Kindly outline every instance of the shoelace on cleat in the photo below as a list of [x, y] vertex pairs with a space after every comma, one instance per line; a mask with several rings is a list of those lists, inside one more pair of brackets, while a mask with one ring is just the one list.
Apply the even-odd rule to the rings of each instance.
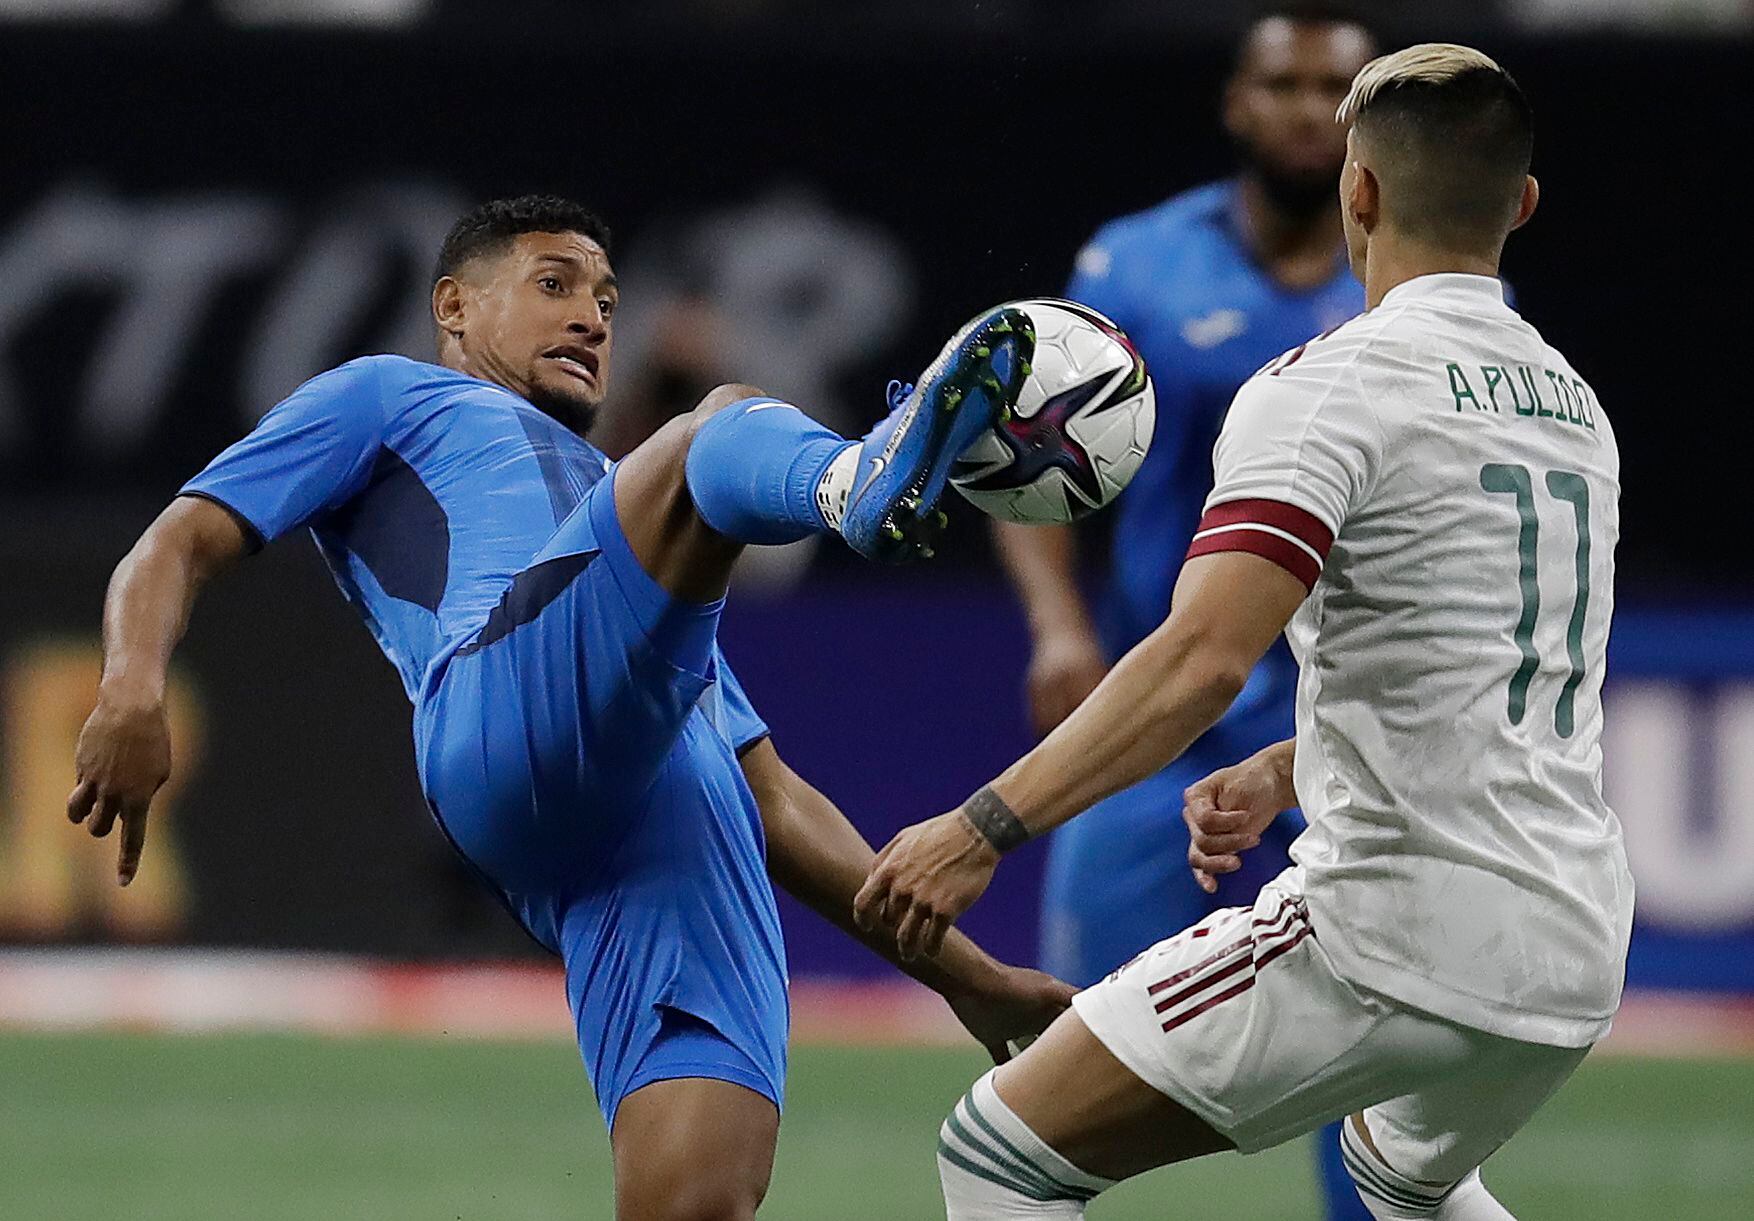
[[892, 379], [888, 384], [885, 394], [886, 403], [892, 411], [900, 408], [902, 404], [914, 391], [914, 385], [910, 383], [905, 383], [897, 379]]

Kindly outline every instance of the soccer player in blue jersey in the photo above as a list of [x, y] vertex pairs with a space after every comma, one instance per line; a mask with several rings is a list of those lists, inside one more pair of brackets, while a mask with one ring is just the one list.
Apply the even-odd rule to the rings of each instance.
[[[478, 876], [540, 942], [562, 956], [578, 1040], [614, 1145], [617, 1216], [627, 1221], [749, 1218], [767, 1188], [782, 1102], [788, 1010], [783, 950], [769, 877], [851, 931], [852, 900], [873, 854], [836, 808], [784, 765], [714, 640], [728, 575], [742, 547], [834, 532], [867, 557], [898, 560], [927, 550], [942, 519], [933, 508], [955, 455], [1011, 405], [1023, 376], [1015, 345], [1026, 320], [1003, 307], [976, 317], [911, 389], [891, 388], [892, 413], [861, 441], [847, 441], [750, 386], [723, 386], [615, 465], [584, 440], [608, 380], [617, 292], [606, 228], [584, 208], [549, 196], [490, 202], [461, 219], [443, 244], [432, 293], [438, 363], [374, 355], [311, 379], [187, 484], [116, 569], [105, 606], [105, 665], [97, 706], [79, 739], [69, 816], [101, 837], [120, 824], [119, 879], [126, 885], [139, 866], [151, 798], [167, 776], [171, 749], [163, 701], [167, 665], [199, 591], [216, 573], [269, 541], [306, 526], [411, 697], [419, 777], [435, 821]], [[908, 971], [942, 993], [971, 1033], [1001, 1059], [1007, 1040], [1046, 1026], [1072, 990], [1037, 972], [1001, 966], [961, 939]], [[893, 939], [867, 940], [894, 958]]]
[[[1110, 315], [1132, 337], [1153, 376], [1158, 401], [1155, 437], [1144, 464], [1117, 505], [1106, 587], [1093, 615], [1078, 587], [1073, 529], [995, 526], [1001, 557], [1024, 603], [1034, 642], [1028, 687], [1036, 729], [1045, 735], [1090, 693], [1109, 666], [1164, 622], [1180, 566], [1212, 485], [1211, 453], [1225, 413], [1238, 387], [1272, 358], [1353, 317], [1364, 308], [1364, 290], [1347, 266], [1337, 192], [1346, 139], [1333, 117], [1355, 74], [1375, 54], [1371, 34], [1343, 9], [1320, 3], [1284, 3], [1265, 8], [1244, 37], [1224, 99], [1223, 120], [1242, 161], [1241, 173], [1104, 225], [1079, 255], [1067, 295]], [[1226, 876], [1207, 895], [1187, 867], [1188, 831], [1180, 816], [1183, 789], [1291, 734], [1296, 667], [1282, 641], [1263, 661], [1227, 715], [1174, 764], [1143, 783], [1100, 804], [1053, 835], [1043, 895], [1042, 966], [1085, 987], [1153, 943], [1222, 907], [1245, 903], [1286, 865], [1289, 846], [1301, 827], [1295, 811], [1281, 819], [1241, 873]], [[1367, 1218], [1339, 1158], [1338, 1142], [1323, 1138], [1319, 1144], [1331, 1218]]]

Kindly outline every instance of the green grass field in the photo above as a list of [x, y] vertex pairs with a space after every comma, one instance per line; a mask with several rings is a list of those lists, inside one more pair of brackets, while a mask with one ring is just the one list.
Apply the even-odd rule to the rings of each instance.
[[[0, 1035], [0, 1218], [34, 1221], [368, 1221], [500, 1221], [611, 1216], [605, 1138], [576, 1058], [568, 1046], [283, 1037], [115, 1037]], [[1754, 1061], [1603, 1060], [1589, 1064], [1519, 1139], [1488, 1165], [1496, 1193], [1525, 1220], [1679, 1221], [1754, 1217]], [[981, 1067], [978, 1057], [958, 1052], [804, 1047], [794, 1054], [791, 1097], [765, 1218], [801, 1221], [890, 1221], [940, 1216], [932, 1155], [939, 1118]], [[1156, 1173], [1118, 1189], [1091, 1208], [1094, 1221], [1182, 1218], [1280, 1221], [1315, 1216], [1306, 1151], [1299, 1145], [1246, 1159], [1231, 1155]]]

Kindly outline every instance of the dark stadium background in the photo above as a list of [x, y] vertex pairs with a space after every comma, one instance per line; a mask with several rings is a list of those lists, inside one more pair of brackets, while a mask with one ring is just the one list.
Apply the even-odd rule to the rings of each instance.
[[[405, 700], [304, 538], [281, 543], [209, 591], [180, 656], [171, 702], [179, 755], [135, 886], [114, 888], [113, 851], [65, 824], [73, 742], [96, 688], [100, 602], [108, 571], [178, 485], [305, 376], [364, 351], [430, 352], [426, 278], [440, 234], [481, 197], [539, 189], [589, 200], [613, 224], [624, 295], [603, 445], [619, 453], [717, 379], [753, 380], [856, 432], [877, 416], [886, 379], [912, 376], [965, 316], [1004, 297], [1058, 292], [1076, 249], [1098, 223], [1228, 170], [1216, 103], [1244, 0], [0, 0], [0, 1217], [52, 1221], [301, 1221], [608, 1216], [610, 1167], [552, 965], [477, 888], [430, 824], [414, 783]], [[1754, 273], [1743, 165], [1753, 145], [1754, 0], [1365, 0], [1388, 42], [1474, 41], [1513, 68], [1537, 106], [1543, 208], [1507, 259], [1521, 307], [1588, 377], [1615, 422], [1624, 463], [1623, 537], [1604, 757], [1640, 888], [1629, 1000], [1601, 1053], [1486, 1170], [1517, 1215], [1560, 1221], [1687, 1221], [1754, 1214], [1754, 550], [1745, 540], [1754, 403], [1744, 369]], [[832, 547], [795, 547], [749, 561], [724, 622], [724, 644], [788, 759], [836, 798], [873, 841], [960, 799], [1029, 744], [1020, 695], [1027, 639], [974, 512], [963, 507], [936, 563], [878, 573]], [[858, 1221], [940, 1215], [932, 1159], [938, 1121], [982, 1065], [941, 1006], [815, 919], [785, 904], [796, 1038], [768, 1219]], [[1290, 1145], [1259, 1157], [1210, 1159], [1127, 1184], [1094, 1205], [1097, 1221], [1182, 1215], [1273, 1221], [1315, 1214], [1307, 1151]], [[964, 926], [1004, 957], [1034, 955], [1040, 845], [1014, 857]]]
[[[998, 298], [1058, 291], [1076, 248], [1099, 222], [1227, 170], [1214, 109], [1238, 6], [1090, 4], [515, 3], [356, 4], [374, 20], [322, 20], [323, 4], [116, 2], [109, 18], [53, 20], [54, 0], [0, 4], [0, 645], [7, 719], [0, 726], [0, 934], [18, 943], [145, 941], [467, 959], [534, 952], [448, 856], [414, 790], [401, 693], [302, 539], [281, 545], [211, 591], [180, 660], [200, 745], [126, 904], [104, 890], [105, 862], [56, 821], [70, 746], [90, 695], [103, 584], [111, 566], [177, 485], [302, 377], [363, 351], [426, 353], [425, 279], [437, 238], [457, 211], [483, 196], [546, 188], [589, 200], [614, 226], [626, 301], [606, 438], [621, 447], [717, 377], [750, 378], [855, 430], [876, 416], [885, 379], [912, 375], [959, 320]], [[1677, 24], [1610, 29], [1520, 20], [1516, 4], [1382, 4], [1386, 38], [1472, 37], [1514, 68], [1538, 107], [1543, 209], [1507, 260], [1522, 308], [1596, 386], [1616, 423], [1625, 465], [1617, 677], [1651, 724], [1684, 725], [1677, 738], [1622, 735], [1628, 821], [1650, 818], [1637, 844], [1647, 919], [1635, 981], [1754, 989], [1754, 788], [1743, 767], [1754, 678], [1754, 583], [1746, 540], [1750, 395], [1744, 364], [1752, 248], [1740, 172], [1750, 146], [1746, 5], [1687, 0]], [[919, 571], [873, 572], [831, 549], [783, 557], [750, 574], [726, 619], [728, 645], [785, 755], [842, 803], [873, 839], [957, 800], [1027, 745], [1019, 691], [1026, 641], [974, 514], [963, 508], [941, 559]], [[1013, 958], [1033, 952], [1035, 856], [1023, 855], [967, 924]], [[795, 972], [868, 975], [875, 960], [789, 909]]]

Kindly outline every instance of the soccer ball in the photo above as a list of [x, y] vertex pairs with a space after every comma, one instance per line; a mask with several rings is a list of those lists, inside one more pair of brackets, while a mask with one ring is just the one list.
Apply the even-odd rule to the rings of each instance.
[[1154, 431], [1156, 398], [1143, 362], [1122, 330], [1097, 311], [1068, 300], [1042, 298], [1010, 303], [1029, 317], [1034, 329], [1034, 350], [1023, 349], [1029, 368], [1013, 415], [982, 435], [957, 459], [949, 478], [966, 499], [997, 519], [1024, 524], [1064, 524], [1108, 504], [1127, 485], [1143, 461]]

